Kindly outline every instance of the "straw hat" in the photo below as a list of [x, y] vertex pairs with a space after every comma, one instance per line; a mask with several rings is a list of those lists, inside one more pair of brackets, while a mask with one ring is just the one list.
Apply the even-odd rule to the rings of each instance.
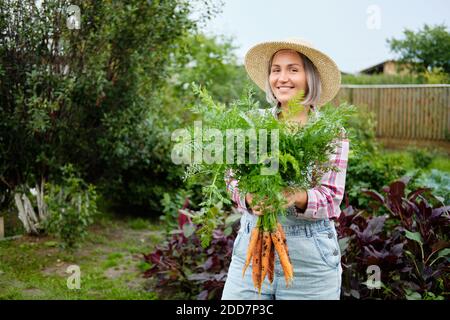
[[332, 100], [340, 89], [341, 78], [341, 74], [335, 62], [328, 56], [314, 47], [312, 44], [300, 39], [291, 39], [281, 41], [272, 41], [260, 43], [250, 48], [245, 57], [245, 67], [248, 74], [253, 81], [264, 91], [266, 90], [265, 86], [268, 75], [268, 63], [273, 54], [282, 49], [292, 49], [301, 53], [308, 57], [316, 67], [320, 77], [322, 89], [318, 105], [320, 106]]

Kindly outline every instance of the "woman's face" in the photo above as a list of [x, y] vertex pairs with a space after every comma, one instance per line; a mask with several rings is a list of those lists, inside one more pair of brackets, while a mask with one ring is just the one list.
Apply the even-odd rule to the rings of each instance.
[[286, 105], [288, 101], [294, 97], [300, 90], [303, 90], [305, 97], [307, 93], [307, 88], [306, 75], [303, 62], [300, 56], [296, 51], [285, 49], [286, 50], [281, 50], [276, 53], [273, 58], [269, 76], [269, 83], [273, 93], [277, 99], [282, 105]]

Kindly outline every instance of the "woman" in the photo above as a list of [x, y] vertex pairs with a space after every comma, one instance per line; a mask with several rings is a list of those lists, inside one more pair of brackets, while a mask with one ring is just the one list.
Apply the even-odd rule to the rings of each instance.
[[[339, 172], [330, 171], [322, 177], [319, 186], [312, 189], [293, 192], [284, 191], [287, 202], [287, 215], [278, 217], [285, 231], [291, 260], [294, 270], [294, 283], [287, 289], [279, 260], [276, 256], [274, 281], [271, 285], [267, 279], [264, 280], [260, 296], [254, 287], [250, 269], [242, 278], [242, 272], [251, 231], [256, 223], [262, 204], [253, 204], [251, 194], [241, 195], [238, 189], [238, 181], [232, 178], [232, 174], [227, 175], [226, 179], [228, 190], [239, 211], [242, 212], [241, 226], [234, 244], [232, 258], [223, 293], [222, 299], [340, 299], [340, 293], [342, 268], [340, 262], [341, 255], [338, 243], [334, 222], [340, 215], [340, 205], [344, 194], [349, 142], [344, 133], [338, 138], [335, 152], [329, 157], [330, 164], [341, 168]], [[245, 59], [246, 70], [250, 77], [266, 94], [268, 102], [273, 104], [272, 113], [278, 119], [297, 122], [301, 125], [306, 123], [311, 112], [319, 112], [318, 107], [333, 99], [340, 87], [340, 72], [333, 60], [303, 40], [291, 39], [284, 41], [265, 42], [254, 46], [248, 52]], [[303, 105], [308, 106], [304, 110], [295, 114], [289, 111], [288, 102], [297, 95], [302, 90], [304, 94]]]

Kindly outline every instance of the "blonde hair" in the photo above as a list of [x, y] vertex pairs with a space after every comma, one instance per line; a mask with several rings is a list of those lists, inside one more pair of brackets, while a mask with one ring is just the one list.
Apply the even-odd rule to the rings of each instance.
[[[298, 51], [294, 51], [298, 53], [303, 62], [306, 75], [307, 88], [307, 92], [304, 100], [301, 104], [316, 107], [320, 98], [321, 92], [321, 83], [319, 74], [315, 66], [308, 57]], [[274, 94], [270, 86], [269, 80], [273, 59], [278, 50], [272, 56], [269, 61], [268, 67], [268, 71], [266, 79], [266, 98], [267, 102], [273, 106], [279, 106], [279, 103]]]

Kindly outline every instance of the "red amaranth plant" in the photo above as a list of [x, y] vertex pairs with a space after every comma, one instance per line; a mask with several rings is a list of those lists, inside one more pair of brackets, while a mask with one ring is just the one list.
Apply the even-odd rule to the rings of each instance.
[[[375, 191], [361, 190], [375, 200], [374, 213], [377, 214], [370, 218], [365, 210], [356, 212], [350, 205], [342, 211], [337, 228], [340, 240], [343, 247], [343, 264], [344, 268], [342, 293], [344, 297], [366, 298], [401, 299], [408, 298], [441, 299], [448, 294], [450, 286], [449, 265], [450, 250], [449, 231], [450, 220], [449, 215], [450, 206], [446, 206], [430, 193], [430, 189], [422, 188], [409, 192], [406, 196], [405, 191], [409, 178], [405, 177], [383, 188], [384, 196]], [[380, 267], [382, 290], [367, 288], [366, 281], [368, 276], [367, 268], [372, 265]]]
[[227, 224], [224, 219], [219, 223], [219, 227], [213, 231], [212, 240], [209, 246], [203, 249], [196, 231], [202, 226], [194, 226], [189, 217], [189, 209], [179, 211], [178, 228], [172, 231], [172, 237], [165, 243], [149, 254], [144, 254], [144, 260], [152, 266], [144, 273], [144, 277], [157, 277], [157, 287], [169, 287], [181, 293], [184, 297], [203, 300], [212, 299], [220, 299], [230, 263], [236, 231]]

